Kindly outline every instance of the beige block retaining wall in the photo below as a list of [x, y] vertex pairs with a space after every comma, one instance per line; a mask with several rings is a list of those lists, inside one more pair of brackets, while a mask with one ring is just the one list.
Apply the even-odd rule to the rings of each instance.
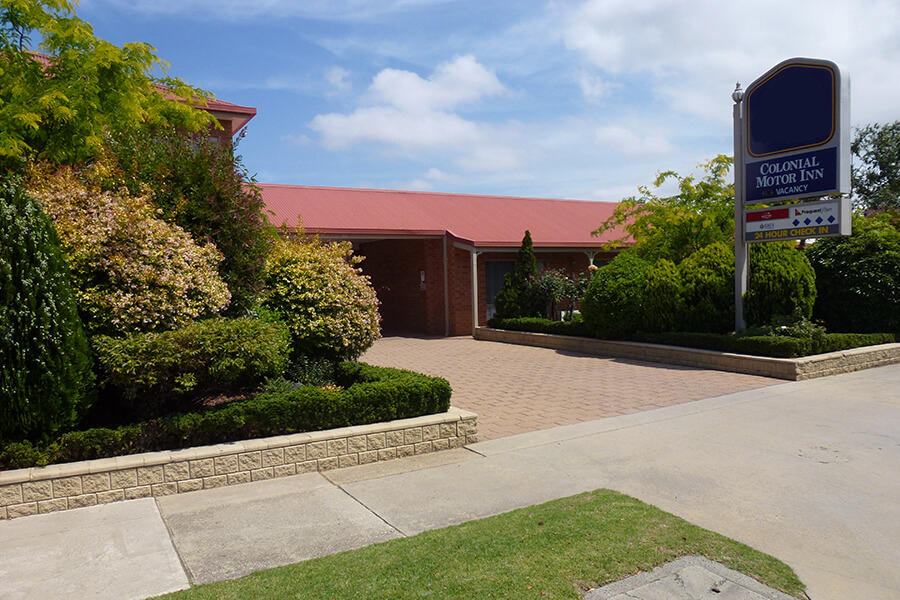
[[131, 499], [168, 495], [376, 462], [460, 447], [477, 441], [477, 415], [471, 412], [452, 408], [446, 413], [376, 424], [242, 441], [211, 446], [143, 454], [0, 472], [0, 520]]
[[792, 359], [763, 357], [664, 345], [601, 340], [590, 338], [502, 330], [483, 327], [478, 327], [473, 335], [477, 339], [543, 347], [582, 353], [719, 370], [764, 376], [795, 381], [855, 371], [900, 362], [900, 343], [877, 345], [818, 355]]

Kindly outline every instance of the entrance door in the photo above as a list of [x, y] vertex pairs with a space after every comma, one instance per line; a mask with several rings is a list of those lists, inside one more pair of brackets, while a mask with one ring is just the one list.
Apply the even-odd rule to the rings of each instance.
[[487, 261], [485, 265], [486, 279], [486, 295], [487, 317], [489, 319], [495, 315], [496, 310], [494, 305], [494, 301], [504, 281], [504, 276], [508, 273], [512, 273], [515, 269], [515, 261]]

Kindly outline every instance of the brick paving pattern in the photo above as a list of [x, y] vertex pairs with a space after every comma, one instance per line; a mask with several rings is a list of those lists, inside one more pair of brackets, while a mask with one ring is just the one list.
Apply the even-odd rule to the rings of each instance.
[[452, 405], [478, 414], [478, 439], [487, 440], [553, 427], [648, 410], [780, 383], [780, 380], [757, 376], [629, 360], [577, 354], [549, 349], [475, 340], [470, 337], [431, 338], [387, 337], [379, 341], [360, 359], [371, 364], [409, 369], [449, 379], [453, 390]]

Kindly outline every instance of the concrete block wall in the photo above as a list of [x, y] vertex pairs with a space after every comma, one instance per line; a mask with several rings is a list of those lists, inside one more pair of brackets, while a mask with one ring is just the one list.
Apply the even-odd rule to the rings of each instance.
[[481, 327], [475, 330], [475, 339], [510, 343], [566, 350], [588, 354], [616, 357], [750, 374], [795, 381], [851, 372], [868, 368], [900, 362], [900, 343], [864, 347], [825, 354], [792, 359], [764, 357], [681, 347], [629, 342], [608, 341], [590, 338], [510, 331]]
[[369, 425], [243, 441], [174, 451], [159, 452], [0, 472], [0, 520], [138, 498], [162, 496], [389, 460], [460, 447], [477, 441], [477, 414], [452, 407], [447, 413]]

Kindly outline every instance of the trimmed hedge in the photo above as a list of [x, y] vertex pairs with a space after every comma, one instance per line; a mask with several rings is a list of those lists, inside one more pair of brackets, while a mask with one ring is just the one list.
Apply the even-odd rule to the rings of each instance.
[[749, 289], [744, 296], [744, 306], [746, 321], [751, 326], [764, 326], [770, 323], [775, 315], [790, 315], [795, 313], [807, 319], [811, 316], [817, 293], [815, 272], [805, 254], [786, 241], [750, 245], [749, 266]]
[[844, 350], [858, 347], [896, 342], [898, 337], [893, 334], [853, 334], [829, 333], [817, 338], [799, 338], [783, 336], [747, 336], [743, 337], [717, 334], [676, 332], [678, 333], [642, 334], [635, 336], [635, 341], [697, 348], [735, 353], [782, 358], [794, 358]]
[[287, 367], [290, 348], [290, 334], [284, 323], [247, 317], [231, 319], [210, 319], [194, 323], [182, 328], [160, 333], [137, 334], [124, 338], [98, 336], [92, 340], [96, 357], [101, 386], [107, 390], [109, 396], [117, 399], [118, 406], [104, 406], [107, 412], [115, 408], [127, 410], [142, 419], [154, 417], [173, 400], [187, 400], [207, 395], [241, 392], [253, 388], [266, 378], [281, 376]]
[[487, 322], [488, 327], [507, 330], [585, 337], [593, 337], [589, 329], [582, 320], [568, 321], [554, 321], [544, 318], [527, 317], [506, 319], [495, 317]]
[[[783, 336], [739, 336], [711, 333], [671, 332], [667, 333], [641, 333], [630, 336], [627, 340], [650, 343], [688, 347], [744, 354], [782, 358], [794, 358], [898, 341], [898, 336], [891, 334], [857, 334], [829, 333], [816, 338], [799, 338]], [[507, 330], [587, 337], [593, 337], [582, 322], [560, 322], [534, 318], [510, 319], [495, 319], [488, 321], [488, 327]]]
[[48, 446], [33, 446], [29, 443], [11, 444], [0, 450], [0, 468], [18, 468], [212, 444], [238, 440], [382, 422], [444, 412], [450, 408], [451, 387], [446, 380], [413, 372], [358, 363], [340, 363], [337, 368], [337, 383], [344, 389], [329, 390], [306, 386], [261, 395], [249, 400], [238, 401], [199, 412], [174, 415], [114, 429], [102, 428], [66, 433]]

